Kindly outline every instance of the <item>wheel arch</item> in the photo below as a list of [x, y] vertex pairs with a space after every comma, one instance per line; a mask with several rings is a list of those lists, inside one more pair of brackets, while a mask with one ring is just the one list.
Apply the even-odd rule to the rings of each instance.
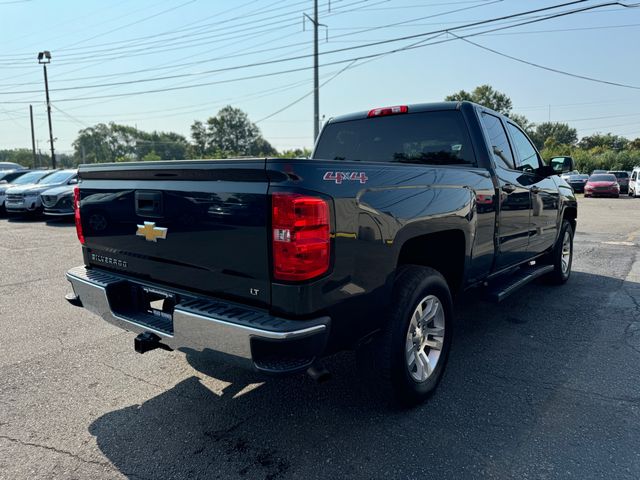
[[561, 219], [561, 223], [564, 220], [568, 220], [570, 223], [574, 232], [575, 232], [577, 223], [577, 206], [573, 205], [569, 205], [564, 208]]
[[460, 291], [464, 284], [466, 270], [470, 256], [470, 251], [467, 232], [461, 228], [451, 228], [410, 236], [402, 242], [397, 255], [396, 269], [403, 265], [417, 265], [430, 267], [438, 271], [445, 279], [452, 293]]

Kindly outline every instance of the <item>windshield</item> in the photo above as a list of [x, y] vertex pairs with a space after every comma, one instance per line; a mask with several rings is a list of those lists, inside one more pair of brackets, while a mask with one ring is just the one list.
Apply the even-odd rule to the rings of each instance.
[[23, 175], [14, 180], [12, 183], [17, 185], [21, 185], [33, 183], [37, 183], [40, 179], [49, 174], [51, 172], [43, 171], [33, 171], [35, 172], [30, 172]]
[[65, 171], [58, 171], [44, 178], [38, 183], [46, 185], [49, 184], [58, 184], [65, 183], [75, 175], [75, 172]]
[[592, 175], [589, 179], [590, 182], [601, 182], [605, 181], [610, 182], [614, 182], [616, 181], [616, 177], [614, 175], [610, 174], [595, 174], [597, 175]]
[[474, 164], [475, 160], [465, 122], [460, 111], [434, 111], [409, 114], [403, 114], [331, 123], [324, 128], [313, 156], [315, 159], [413, 163], [439, 165], [464, 164]]
[[573, 181], [574, 180], [584, 180], [589, 178], [588, 175], [580, 174], [576, 175], [570, 175], [569, 180]]
[[8, 171], [0, 171], [0, 181], [4, 180], [5, 181], [10, 182], [23, 174], [22, 172]]
[[608, 172], [610, 173], [614, 175], [615, 175], [616, 178], [628, 178], [629, 176], [630, 175], [626, 172], [618, 171], [614, 172]]

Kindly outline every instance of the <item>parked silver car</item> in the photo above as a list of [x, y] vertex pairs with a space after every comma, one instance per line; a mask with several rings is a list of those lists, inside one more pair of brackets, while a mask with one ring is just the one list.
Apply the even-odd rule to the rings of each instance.
[[18, 170], [25, 169], [27, 168], [19, 164], [11, 162], [0, 162], [0, 169], [1, 171], [10, 170]]
[[58, 170], [43, 178], [37, 184], [22, 185], [9, 188], [6, 192], [5, 207], [8, 213], [18, 214], [35, 213], [41, 213], [43, 210], [41, 195], [43, 192], [57, 186], [72, 185], [77, 183], [77, 170]]
[[11, 179], [6, 183], [0, 182], [0, 212], [4, 213], [5, 211], [6, 191], [11, 188], [17, 186], [23, 186], [36, 184], [41, 180], [55, 171], [47, 170], [35, 170], [33, 171], [28, 171], [22, 175]]

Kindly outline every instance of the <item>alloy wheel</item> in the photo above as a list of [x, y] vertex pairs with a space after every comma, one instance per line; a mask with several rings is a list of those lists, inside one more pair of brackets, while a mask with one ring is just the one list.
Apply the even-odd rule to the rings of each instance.
[[436, 368], [442, 352], [445, 332], [445, 315], [443, 307], [439, 299], [433, 295], [429, 295], [421, 300], [418, 304], [412, 315], [406, 337], [406, 364], [412, 379], [418, 382], [423, 382], [427, 380]]

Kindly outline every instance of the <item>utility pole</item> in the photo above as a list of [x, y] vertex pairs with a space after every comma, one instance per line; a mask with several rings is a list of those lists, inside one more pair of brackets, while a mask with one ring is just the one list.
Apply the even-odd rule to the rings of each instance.
[[318, 53], [318, 29], [319, 25], [318, 20], [318, 0], [314, 0], [314, 76], [314, 143], [317, 139], [319, 134], [319, 76]]
[[[313, 119], [314, 129], [314, 143], [319, 134], [320, 119], [319, 116], [319, 62], [318, 30], [320, 26], [327, 28], [326, 25], [319, 23], [318, 14], [318, 0], [314, 0], [314, 15], [312, 19], [307, 13], [302, 14], [314, 25], [314, 115]], [[304, 26], [304, 17], [303, 19], [303, 28]]]
[[29, 106], [30, 116], [31, 133], [32, 145], [33, 163], [34, 169], [36, 166], [36, 154], [35, 139], [34, 128], [33, 109], [31, 103]]
[[43, 51], [38, 53], [38, 62], [43, 65], [46, 97], [47, 109], [49, 132], [49, 136], [51, 151], [51, 164], [53, 169], [57, 168], [56, 167], [56, 163], [54, 147], [54, 140], [52, 132], [51, 112], [51, 108], [48, 85], [47, 69], [46, 65], [50, 63], [51, 59], [51, 55], [49, 51]]

